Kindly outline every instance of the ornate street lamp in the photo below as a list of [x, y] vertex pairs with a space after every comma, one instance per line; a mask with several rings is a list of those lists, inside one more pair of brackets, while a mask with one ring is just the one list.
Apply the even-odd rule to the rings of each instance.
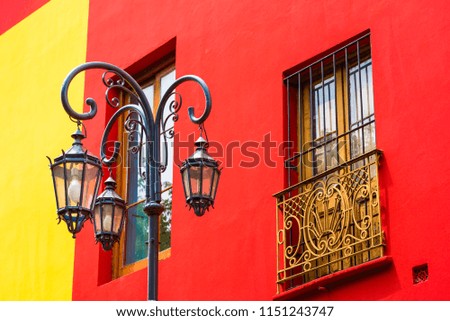
[[102, 246], [105, 250], [111, 250], [114, 243], [119, 241], [124, 222], [126, 210], [125, 201], [115, 192], [116, 184], [115, 180], [111, 176], [105, 181], [106, 189], [101, 195], [99, 195], [95, 203], [94, 216], [94, 228], [96, 240], [97, 242], [101, 242]]
[[[50, 163], [54, 183], [58, 217], [66, 222], [74, 238], [88, 218], [93, 220], [96, 241], [100, 242], [105, 250], [110, 250], [119, 239], [124, 223], [126, 208], [125, 202], [115, 191], [116, 184], [111, 176], [105, 182], [106, 190], [97, 197], [101, 173], [101, 164], [111, 168], [118, 158], [120, 149], [120, 142], [116, 141], [111, 152], [107, 156], [106, 149], [109, 134], [114, 124], [120, 116], [130, 113], [136, 115], [123, 124], [125, 131], [132, 132], [140, 128], [143, 134], [139, 137], [138, 152], [144, 154], [145, 168], [142, 176], [145, 181], [145, 196], [144, 211], [149, 217], [148, 262], [148, 300], [157, 300], [159, 216], [165, 208], [161, 204], [161, 174], [167, 168], [167, 138], [173, 137], [173, 130], [166, 130], [165, 126], [169, 117], [176, 121], [181, 107], [181, 96], [173, 91], [181, 84], [190, 81], [199, 85], [204, 93], [205, 101], [205, 109], [200, 117], [196, 117], [192, 106], [187, 109], [190, 120], [201, 127], [211, 112], [211, 97], [207, 85], [201, 78], [191, 75], [181, 77], [174, 82], [163, 95], [154, 115], [149, 102], [142, 89], [133, 77], [123, 70], [113, 65], [102, 62], [91, 62], [80, 65], [70, 72], [63, 83], [61, 94], [62, 105], [72, 120], [76, 121], [79, 128], [82, 121], [94, 118], [97, 111], [97, 104], [93, 98], [87, 98], [86, 103], [91, 107], [87, 113], [77, 113], [68, 103], [68, 93], [69, 85], [76, 75], [91, 69], [104, 69], [102, 80], [106, 88], [106, 103], [117, 110], [107, 124], [103, 134], [100, 151], [102, 161], [91, 155], [82, 147], [81, 140], [84, 136], [79, 129], [72, 137], [76, 140], [71, 149]], [[182, 163], [181, 171], [186, 199], [189, 208], [193, 208], [196, 215], [202, 216], [214, 203], [220, 173], [217, 162], [207, 154], [207, 143], [201, 136], [196, 143], [197, 148], [194, 154]], [[132, 96], [135, 104], [120, 105], [118, 96], [121, 91]], [[163, 116], [166, 105], [169, 105], [169, 114], [164, 120]], [[167, 104], [172, 95], [180, 100]], [[161, 135], [165, 153], [161, 154]]]
[[220, 170], [218, 168], [218, 164], [207, 152], [207, 141], [201, 137], [197, 140], [195, 144], [197, 148], [193, 155], [184, 161], [181, 167], [182, 180], [186, 197], [186, 201], [190, 208], [193, 208], [196, 215], [200, 216], [204, 215], [205, 211], [209, 210], [209, 206], [213, 206], [220, 174]]
[[99, 186], [100, 178], [102, 175], [100, 160], [86, 151], [81, 142], [85, 137], [78, 128], [72, 136], [74, 140], [72, 147], [54, 160], [53, 164], [49, 158], [52, 175], [57, 206], [57, 211], [59, 222], [64, 221], [67, 225], [69, 231], [75, 239], [75, 234], [79, 232], [83, 226], [85, 221], [91, 218], [92, 211]]

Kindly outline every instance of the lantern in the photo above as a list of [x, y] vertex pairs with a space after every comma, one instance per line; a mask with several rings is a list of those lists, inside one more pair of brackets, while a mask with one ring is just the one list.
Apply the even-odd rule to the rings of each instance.
[[115, 242], [119, 241], [125, 217], [126, 209], [125, 202], [115, 191], [116, 183], [112, 177], [109, 177], [105, 182], [106, 190], [100, 195], [99, 195], [95, 203], [94, 214], [94, 228], [96, 241], [102, 243], [102, 247], [106, 250], [110, 250]]
[[81, 230], [85, 221], [91, 217], [95, 199], [98, 191], [100, 179], [102, 175], [100, 160], [86, 151], [81, 142], [85, 137], [79, 129], [71, 135], [74, 140], [71, 148], [66, 152], [62, 151], [62, 155], [54, 159], [54, 164], [49, 157], [57, 206], [57, 212], [59, 221], [63, 220], [67, 225], [69, 231], [73, 236]]
[[183, 162], [181, 169], [182, 180], [187, 203], [189, 207], [194, 209], [194, 213], [198, 216], [202, 216], [209, 208], [209, 206], [214, 206], [214, 200], [216, 195], [220, 172], [218, 168], [218, 164], [207, 152], [208, 142], [200, 136], [195, 143], [196, 152]]

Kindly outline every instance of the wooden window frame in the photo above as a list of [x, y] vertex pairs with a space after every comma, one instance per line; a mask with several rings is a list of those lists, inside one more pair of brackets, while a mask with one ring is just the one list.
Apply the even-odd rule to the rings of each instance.
[[[175, 54], [171, 54], [167, 56], [136, 74], [135, 76], [142, 89], [152, 85], [154, 86], [154, 95], [153, 100], [149, 103], [152, 105], [154, 116], [156, 112], [161, 97], [161, 79], [166, 75], [176, 70], [175, 59]], [[112, 254], [112, 278], [115, 279], [146, 268], [148, 264], [148, 255], [144, 258], [135, 262], [127, 264], [125, 263], [126, 253], [127, 221], [126, 219], [120, 240], [122, 240], [113, 247]], [[126, 167], [121, 166], [117, 171], [118, 192], [128, 200], [128, 171]], [[159, 260], [163, 260], [168, 259], [171, 255], [171, 247], [159, 252]], [[128, 143], [121, 143], [121, 154], [127, 156]], [[126, 137], [125, 131], [123, 126], [119, 126], [118, 137], [122, 138]], [[127, 205], [127, 208], [134, 207], [146, 200], [140, 198], [137, 202]], [[121, 99], [126, 103], [130, 103], [130, 97], [122, 94]], [[124, 123], [126, 118], [126, 114], [120, 118], [120, 123]], [[169, 191], [172, 187], [162, 188], [162, 193]]]

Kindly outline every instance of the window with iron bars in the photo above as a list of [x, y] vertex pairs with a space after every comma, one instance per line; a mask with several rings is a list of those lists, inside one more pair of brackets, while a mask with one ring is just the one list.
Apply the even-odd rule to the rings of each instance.
[[278, 267], [278, 285], [281, 292], [344, 269], [358, 265], [383, 256], [383, 243], [380, 214], [378, 183], [378, 158], [382, 155], [376, 148], [374, 106], [372, 79], [372, 60], [369, 34], [365, 34], [312, 61], [286, 73], [284, 80], [286, 109], [286, 132], [287, 140], [294, 143], [287, 151], [285, 163], [287, 188], [274, 195], [277, 199]]

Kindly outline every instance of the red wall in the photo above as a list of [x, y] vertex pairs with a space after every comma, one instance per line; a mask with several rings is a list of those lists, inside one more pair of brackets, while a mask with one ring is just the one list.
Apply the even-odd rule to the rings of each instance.
[[[380, 180], [388, 255], [393, 257], [393, 264], [385, 270], [345, 282], [329, 289], [303, 298], [334, 300], [384, 300], [449, 299], [450, 275], [447, 270], [450, 262], [448, 247], [450, 227], [447, 210], [450, 206], [447, 188], [450, 184], [448, 109], [450, 30], [447, 1], [422, 2], [366, 1], [259, 1], [257, 5], [254, 1], [150, 1], [116, 2], [91, 0], [87, 60], [102, 60], [127, 68], [175, 38], [177, 76], [193, 73], [205, 79], [211, 90], [213, 101], [212, 113], [206, 124], [209, 138], [226, 146], [232, 142], [258, 141], [260, 147], [252, 149], [263, 159], [262, 141], [269, 132], [273, 141], [281, 143], [284, 135], [282, 72], [366, 30], [371, 32], [374, 89], [378, 148], [384, 151]], [[247, 158], [234, 149], [223, 162], [233, 166], [225, 166], [219, 187], [215, 209], [198, 218], [185, 208], [180, 179], [175, 175], [171, 257], [160, 264], [160, 300], [271, 300], [276, 293], [275, 201], [271, 195], [284, 188], [283, 161], [273, 148], [271, 156], [277, 166], [262, 163], [251, 169], [238, 165]], [[77, 239], [73, 300], [146, 300], [146, 270], [111, 281], [110, 256], [93, 244], [92, 230], [86, 228]], [[97, 152], [104, 119], [97, 117], [97, 124], [89, 123], [89, 148]], [[417, 285], [412, 285], [412, 266], [428, 263], [429, 280]], [[185, 107], [181, 112], [177, 128], [183, 137], [197, 128], [188, 122]], [[90, 76], [86, 81], [87, 95], [101, 88]], [[189, 155], [183, 150], [181, 158]]]
[[21, 0], [9, 1], [5, 0], [0, 2], [0, 12], [2, 13], [0, 21], [0, 35], [2, 34], [19, 22], [48, 2], [50, 0]]

